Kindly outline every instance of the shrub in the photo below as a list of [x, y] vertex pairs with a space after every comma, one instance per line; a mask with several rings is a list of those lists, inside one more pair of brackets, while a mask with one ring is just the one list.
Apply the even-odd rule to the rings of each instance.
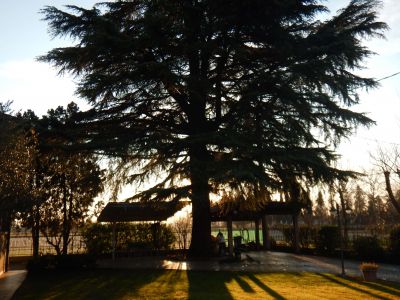
[[340, 234], [339, 230], [337, 226], [324, 226], [319, 230], [318, 234], [316, 246], [317, 246], [317, 251], [324, 254], [333, 254], [335, 250], [339, 245], [340, 237], [339, 233]]
[[286, 226], [282, 228], [282, 232], [284, 237], [284, 240], [287, 245], [292, 246], [293, 240], [293, 227], [291, 226]]
[[353, 248], [356, 253], [357, 257], [363, 260], [376, 260], [382, 258], [384, 252], [382, 247], [380, 245], [378, 240], [376, 236], [368, 236], [364, 237], [359, 237], [353, 241]]
[[[317, 229], [314, 227], [304, 226], [300, 226], [299, 229], [299, 243], [301, 248], [308, 248], [312, 245], [316, 243], [317, 235]], [[285, 242], [292, 247], [294, 235], [294, 230], [292, 226], [288, 226], [283, 228], [283, 234], [285, 238]]]
[[[116, 225], [116, 233], [117, 237], [116, 242], [116, 250], [119, 251], [145, 250], [162, 249], [169, 249], [176, 239], [170, 227], [163, 224], [159, 225], [153, 224], [133, 224], [121, 223]], [[83, 229], [82, 234], [86, 247], [88, 253], [97, 255], [111, 253], [113, 246], [113, 230], [112, 225], [95, 223], [97, 224], [89, 224]]]
[[112, 229], [109, 225], [95, 224], [91, 224], [86, 226], [82, 231], [82, 236], [85, 243], [87, 252], [93, 254], [97, 255], [98, 254], [111, 253], [112, 249]]
[[155, 241], [154, 245], [156, 249], [170, 249], [173, 244], [176, 240], [176, 239], [175, 235], [170, 226], [160, 226], [159, 229], [159, 233]]
[[391, 231], [390, 234], [389, 249], [394, 258], [399, 258], [400, 256], [400, 225], [396, 225]]
[[270, 247], [271, 249], [275, 249], [277, 247], [277, 243], [275, 239], [272, 237], [270, 237]]
[[316, 227], [302, 226], [300, 229], [299, 236], [300, 234], [299, 240], [300, 238], [300, 246], [303, 248], [309, 248], [316, 244], [317, 239], [318, 235], [318, 232]]

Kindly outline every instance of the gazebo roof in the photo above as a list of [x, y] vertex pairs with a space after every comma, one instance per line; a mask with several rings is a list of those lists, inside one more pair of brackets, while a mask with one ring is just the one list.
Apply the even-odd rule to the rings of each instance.
[[216, 204], [211, 207], [211, 220], [215, 222], [218, 221], [227, 221], [229, 218], [233, 221], [247, 221], [257, 219], [262, 217], [265, 215], [294, 215], [299, 213], [302, 208], [306, 208], [308, 205], [298, 202], [288, 202], [274, 201], [270, 201], [265, 203], [254, 208], [240, 208], [233, 205], [220, 205]]
[[172, 216], [178, 211], [187, 205], [190, 202], [184, 201], [172, 201], [168, 202], [135, 202], [131, 203], [125, 202], [109, 202], [105, 207], [100, 214], [98, 218], [98, 222], [124, 222], [147, 221], [162, 221], [167, 219]]

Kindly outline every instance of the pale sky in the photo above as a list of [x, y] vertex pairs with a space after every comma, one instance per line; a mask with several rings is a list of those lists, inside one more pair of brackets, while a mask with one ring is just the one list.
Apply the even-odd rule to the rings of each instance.
[[[38, 11], [46, 5], [61, 7], [66, 4], [72, 4], [89, 8], [98, 1], [86, 0], [0, 0], [0, 24], [1, 32], [0, 55], [0, 101], [14, 100], [13, 111], [31, 109], [39, 115], [45, 114], [48, 109], [74, 101], [83, 109], [87, 107], [86, 103], [74, 95], [75, 84], [69, 76], [57, 77], [57, 71], [52, 68], [48, 64], [36, 62], [35, 58], [58, 46], [72, 44], [67, 40], [51, 40], [46, 25]], [[355, 110], [367, 112], [369, 117], [376, 121], [377, 125], [369, 129], [360, 128], [348, 141], [341, 144], [338, 151], [342, 156], [341, 166], [355, 169], [366, 168], [369, 164], [369, 151], [373, 151], [376, 146], [376, 140], [384, 146], [390, 146], [390, 143], [400, 143], [400, 75], [383, 81], [381, 87], [368, 93], [361, 92], [361, 103]], [[366, 69], [361, 73], [378, 79], [400, 71], [400, 0], [383, 0], [383, 7], [381, 11], [381, 20], [385, 21], [391, 28], [386, 34], [387, 40], [376, 40], [365, 42], [369, 47], [378, 54], [370, 59], [365, 63]], [[332, 12], [346, 5], [350, 0], [330, 0], [326, 2]]]

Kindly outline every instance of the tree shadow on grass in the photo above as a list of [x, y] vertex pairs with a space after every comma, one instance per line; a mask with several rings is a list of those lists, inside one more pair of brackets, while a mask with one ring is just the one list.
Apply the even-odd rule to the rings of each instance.
[[364, 289], [354, 286], [353, 286], [349, 283], [354, 283], [359, 284], [361, 283], [357, 281], [353, 281], [346, 278], [340, 278], [343, 280], [339, 280], [326, 274], [321, 273], [317, 273], [317, 274], [325, 279], [342, 286], [353, 290], [367, 295], [375, 298], [376, 299], [380, 299], [385, 300], [390, 298], [385, 297]]
[[198, 300], [207, 299], [211, 300], [214, 299], [229, 300], [234, 299], [227, 288], [225, 283], [231, 281], [236, 275], [232, 272], [213, 272], [211, 277], [210, 275], [210, 271], [187, 271], [187, 275], [189, 287], [188, 286], [189, 298], [187, 299], [193, 300], [200, 299]]
[[[56, 300], [71, 299], [78, 300], [83, 299], [92, 300], [118, 300], [127, 296], [127, 295], [140, 298], [138, 291], [155, 281], [159, 281], [160, 277], [170, 274], [160, 270], [109, 270], [103, 269], [101, 270], [79, 271], [60, 271], [44, 272], [37, 274], [30, 274], [21, 287], [13, 297], [14, 300], [25, 299], [51, 299]], [[168, 286], [168, 277], [163, 282]]]
[[242, 289], [244, 292], [249, 293], [255, 293], [254, 289], [244, 280], [243, 281], [242, 277], [237, 274], [235, 274], [235, 276], [233, 278], [238, 284]]
[[[244, 272], [228, 272], [230, 271], [223, 272], [221, 271], [212, 273], [210, 277], [210, 272], [192, 271], [188, 271], [187, 273], [189, 285], [189, 299], [225, 299], [229, 300], [234, 299], [232, 294], [227, 285], [233, 281], [237, 283], [241, 290], [236, 296], [239, 297], [241, 293], [249, 295], [253, 297], [260, 297], [247, 280], [248, 279], [255, 283], [259, 287], [272, 297], [276, 299], [284, 300], [284, 297], [269, 287], [252, 273]], [[235, 293], [238, 293], [237, 289]]]
[[362, 281], [352, 278], [346, 278], [346, 280], [366, 287], [380, 291], [400, 298], [400, 284], [385, 282], [386, 283], [380, 282], [368, 282]]
[[259, 279], [253, 274], [248, 272], [247, 277], [251, 280], [267, 293], [275, 299], [284, 300], [285, 298], [280, 294], [275, 291], [269, 287]]

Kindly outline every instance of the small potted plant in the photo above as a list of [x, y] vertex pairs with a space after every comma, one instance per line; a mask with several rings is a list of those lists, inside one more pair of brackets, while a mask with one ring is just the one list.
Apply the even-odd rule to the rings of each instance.
[[377, 273], [379, 266], [378, 264], [374, 263], [372, 263], [364, 262], [360, 264], [360, 270], [362, 271], [364, 280], [367, 281], [376, 281], [377, 279]]

